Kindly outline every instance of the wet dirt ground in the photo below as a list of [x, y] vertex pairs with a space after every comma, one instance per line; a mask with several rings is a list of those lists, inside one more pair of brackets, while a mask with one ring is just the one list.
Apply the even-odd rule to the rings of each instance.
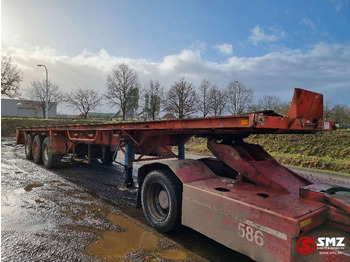
[[[13, 140], [2, 141], [1, 166], [2, 210], [1, 232], [2, 254], [2, 261], [251, 261], [248, 257], [227, 248], [204, 236], [188, 228], [184, 227], [170, 235], [160, 234], [150, 227], [144, 217], [141, 209], [135, 209], [136, 197], [136, 190], [126, 191], [121, 188], [123, 168], [117, 164], [105, 165], [97, 162], [90, 165], [79, 163], [66, 163], [57, 170], [48, 170], [25, 159], [23, 145], [16, 145]], [[324, 178], [307, 173], [306, 178], [317, 181]], [[341, 181], [341, 183], [350, 186], [350, 181]]]

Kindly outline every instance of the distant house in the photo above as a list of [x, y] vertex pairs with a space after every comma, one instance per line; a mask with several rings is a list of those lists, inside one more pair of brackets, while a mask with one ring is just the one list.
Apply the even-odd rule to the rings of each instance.
[[[1, 99], [1, 116], [22, 117], [35, 117], [42, 118], [43, 114], [42, 110], [38, 105], [39, 102], [35, 101], [28, 100], [10, 99]], [[57, 103], [51, 103], [51, 107], [49, 110], [49, 117], [57, 117]]]
[[173, 115], [174, 114], [168, 113], [164, 115], [164, 117], [163, 115], [161, 119], [166, 120], [176, 119], [177, 118]]

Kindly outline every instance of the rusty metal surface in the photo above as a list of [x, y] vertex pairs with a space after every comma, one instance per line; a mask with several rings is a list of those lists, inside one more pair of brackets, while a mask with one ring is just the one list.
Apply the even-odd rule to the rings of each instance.
[[[350, 187], [338, 186], [328, 184], [324, 183], [314, 183], [314, 184], [301, 188], [300, 189], [300, 197], [306, 199], [321, 203], [328, 207], [329, 207], [328, 214], [328, 220], [335, 222], [334, 227], [340, 228], [350, 233]], [[341, 190], [337, 192], [332, 191], [335, 189]]]
[[162, 164], [164, 164], [168, 166], [178, 177], [183, 183], [191, 182], [196, 181], [202, 181], [207, 179], [216, 178], [217, 176], [203, 163], [199, 161], [195, 160], [171, 160], [167, 161], [162, 161]]
[[224, 144], [220, 144], [213, 140], [208, 140], [208, 149], [221, 161], [235, 170], [255, 184], [271, 188], [275, 190], [289, 192], [295, 195], [299, 195], [299, 188], [310, 184], [311, 183], [302, 178], [292, 171], [284, 167], [280, 164], [260, 146], [245, 143], [242, 141], [233, 143], [228, 145]]
[[323, 117], [323, 95], [318, 93], [313, 92], [297, 88], [294, 91], [293, 98], [289, 109], [288, 116], [290, 119], [301, 118], [305, 118], [312, 122], [317, 121]]
[[[291, 247], [290, 240], [298, 233], [297, 222], [292, 219], [284, 219], [279, 216], [276, 217], [269, 213], [265, 212], [247, 204], [242, 201], [232, 201], [232, 199], [219, 194], [190, 185], [184, 183], [183, 210], [182, 223], [211, 238], [228, 247], [245, 254], [257, 261], [289, 261]], [[247, 240], [245, 229], [250, 232]], [[254, 235], [258, 236], [258, 239], [254, 239]]]
[[[75, 159], [76, 146], [82, 143], [88, 145], [97, 145], [94, 150], [101, 151], [100, 149], [105, 147], [114, 152], [117, 148], [124, 152], [124, 140], [132, 140], [134, 152], [144, 155], [158, 156], [158, 158], [141, 157], [134, 161], [144, 161], [176, 157], [171, 150], [170, 146], [179, 146], [185, 144], [192, 136], [197, 135], [210, 138], [223, 139], [242, 136], [257, 133], [313, 133], [324, 130], [334, 130], [334, 123], [322, 122], [318, 109], [322, 111], [322, 95], [304, 90], [296, 89], [288, 118], [266, 112], [257, 113], [235, 116], [231, 116], [185, 119], [131, 122], [122, 122], [111, 124], [66, 125], [60, 126], [34, 127], [20, 128], [16, 129], [16, 144], [24, 144], [27, 135], [49, 137], [53, 146], [53, 152], [57, 154], [72, 155]], [[289, 172], [278, 167], [273, 163], [267, 168], [267, 163], [263, 165], [249, 166], [244, 167], [247, 174], [255, 177], [254, 181], [263, 184], [268, 183], [277, 190], [286, 190], [286, 184], [294, 184], [293, 188], [289, 187], [289, 192], [297, 193], [299, 187], [307, 185], [307, 183]], [[260, 168], [274, 169], [273, 178], [267, 179], [259, 174], [266, 172], [264, 171], [253, 173]], [[245, 161], [241, 161], [234, 166], [238, 168]], [[90, 164], [91, 160], [89, 153], [88, 161]], [[101, 154], [97, 152], [94, 156]]]
[[[218, 143], [213, 140], [208, 140], [208, 147], [218, 159], [238, 172], [235, 178], [224, 177], [205, 168], [205, 161], [195, 161], [191, 160], [175, 161], [166, 163], [183, 182], [183, 204], [182, 223], [230, 248], [246, 254], [254, 260], [263, 261], [316, 261], [305, 257], [296, 250], [296, 240], [304, 234], [327, 223], [329, 230], [340, 230], [345, 234], [350, 233], [350, 188], [318, 183], [313, 184], [292, 171], [282, 166], [277, 162], [259, 146], [250, 145], [240, 141], [228, 145]], [[343, 190], [345, 194], [335, 194], [336, 190]], [[319, 258], [319, 252], [315, 252], [312, 258]], [[247, 182], [242, 181], [241, 176], [248, 178]]]
[[[211, 136], [212, 135], [231, 135], [261, 133], [314, 133], [323, 130], [332, 130], [334, 127], [334, 123], [326, 122], [322, 122], [323, 102], [323, 95], [309, 91], [300, 89], [295, 89], [293, 100], [287, 117], [262, 113], [258, 113], [235, 116], [230, 116], [199, 118], [186, 119], [130, 122], [122, 122], [111, 124], [92, 124], [68, 125], [37, 127], [26, 127], [17, 129], [17, 144], [24, 143], [25, 133], [54, 132], [65, 131], [67, 138], [71, 141], [77, 141], [89, 143], [107, 143], [112, 144], [110, 137], [117, 133], [121, 136], [127, 136], [133, 139], [136, 144], [150, 143], [150, 141], [156, 141], [158, 136], [163, 136], [163, 140], [172, 137], [172, 140], [177, 139], [178, 135], [187, 135], [187, 139], [193, 135]], [[181, 141], [173, 142], [163, 141], [163, 145], [181, 144]]]
[[207, 192], [223, 199], [229, 198], [231, 202], [241, 202], [248, 207], [254, 208], [258, 210], [262, 210], [274, 216], [289, 217], [287, 218], [296, 219], [307, 214], [312, 211], [316, 211], [324, 206], [320, 203], [308, 201], [292, 194], [280, 192], [275, 190], [249, 183], [239, 182], [237, 180], [221, 177], [217, 177], [215, 178], [191, 182], [185, 184]]
[[[329, 123], [329, 127], [325, 128], [322, 122], [315, 126], [302, 125], [293, 127], [289, 126], [289, 119], [285, 117], [271, 116], [265, 116], [262, 114], [248, 114], [250, 115], [217, 117], [197, 118], [177, 120], [167, 120], [144, 122], [130, 122], [110, 124], [86, 125], [77, 125], [73, 126], [69, 125], [60, 126], [40, 127], [26, 127], [18, 128], [19, 132], [27, 131], [25, 132], [33, 131], [44, 132], [48, 130], [63, 131], [80, 131], [82, 130], [92, 132], [96, 130], [105, 131], [142, 131], [146, 132], [151, 131], [148, 135], [152, 134], [155, 135], [168, 133], [168, 135], [175, 134], [187, 134], [191, 135], [200, 134], [204, 135], [219, 134], [240, 134], [263, 133], [292, 133], [295, 131], [302, 131], [312, 133], [323, 130], [329, 130], [333, 129], [333, 124]], [[264, 124], [259, 123], [259, 116], [264, 117]], [[300, 119], [306, 123], [308, 119]]]
[[[318, 261], [319, 255], [318, 251], [307, 259], [297, 252], [295, 245], [297, 239], [303, 235], [309, 235], [309, 232], [318, 232], [319, 226], [325, 226], [329, 218], [329, 207], [323, 203], [319, 203], [315, 201], [309, 201], [289, 193], [285, 194], [266, 188], [247, 183], [239, 182], [233, 179], [221, 178], [216, 178], [186, 183], [184, 182], [182, 223], [210, 237], [224, 245], [245, 254], [258, 261], [305, 261]], [[251, 237], [242, 237], [241, 231], [242, 227], [246, 228], [250, 227], [249, 231], [256, 232], [263, 240], [264, 244]], [[335, 226], [329, 224], [326, 230], [339, 232], [340, 236], [348, 236], [344, 229], [340, 230]], [[341, 251], [349, 256], [349, 249]], [[349, 224], [342, 226], [349, 228]]]

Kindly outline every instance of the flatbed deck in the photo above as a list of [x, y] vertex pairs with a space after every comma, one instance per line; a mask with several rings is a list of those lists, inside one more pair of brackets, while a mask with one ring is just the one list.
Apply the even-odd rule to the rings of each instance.
[[211, 117], [168, 120], [140, 121], [133, 121], [110, 123], [65, 125], [47, 125], [31, 127], [17, 127], [18, 132], [31, 131], [41, 131], [54, 130], [59, 131], [72, 130], [88, 130], [111, 131], [163, 131], [171, 133], [183, 133], [196, 135], [205, 134], [244, 134], [267, 133], [313, 133], [324, 130], [329, 130], [333, 129], [333, 123], [320, 121], [316, 124], [308, 124], [308, 120], [300, 118], [296, 121], [284, 116], [276, 115], [269, 115], [269, 112], [258, 112], [256, 113], [234, 116]]

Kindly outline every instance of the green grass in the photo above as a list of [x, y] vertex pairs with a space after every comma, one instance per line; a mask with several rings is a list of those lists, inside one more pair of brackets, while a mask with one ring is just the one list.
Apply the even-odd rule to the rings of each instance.
[[350, 163], [349, 159], [341, 159], [326, 157], [308, 156], [297, 154], [284, 154], [272, 153], [272, 155], [276, 160], [285, 165], [315, 169], [323, 170], [332, 171], [338, 172], [346, 174], [350, 174]]
[[[246, 139], [245, 139], [248, 143], [259, 144], [282, 164], [310, 168], [323, 170], [340, 172], [350, 174], [350, 129], [339, 130], [326, 132], [321, 132], [314, 134], [299, 134], [287, 135], [283, 134], [256, 135], [252, 135]], [[192, 138], [186, 145], [186, 151], [195, 154], [212, 155], [206, 146], [206, 139], [202, 138]]]

